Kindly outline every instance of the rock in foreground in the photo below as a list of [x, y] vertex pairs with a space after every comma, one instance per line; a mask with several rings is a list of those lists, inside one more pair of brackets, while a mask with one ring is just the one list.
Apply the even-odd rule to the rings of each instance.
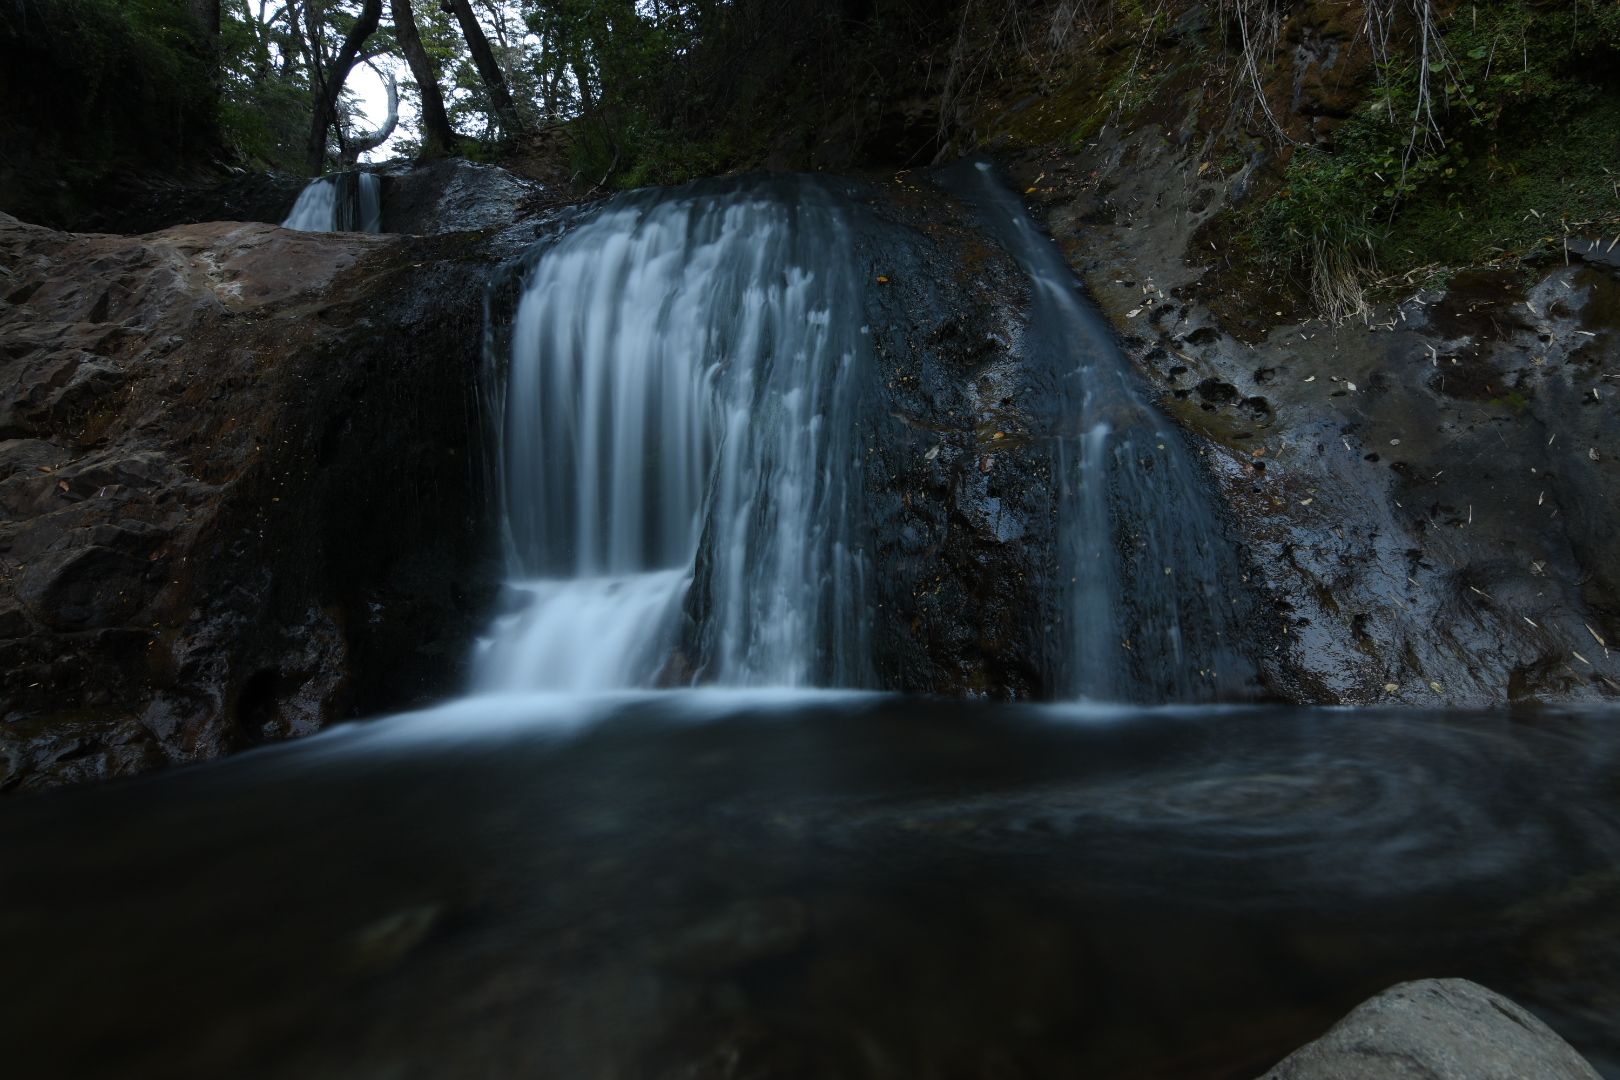
[[1462, 979], [1440, 979], [1402, 983], [1364, 1002], [1320, 1038], [1297, 1051], [1263, 1076], [1262, 1080], [1556, 1080], [1600, 1080], [1592, 1066], [1550, 1028], [1510, 1000], [1478, 984]]

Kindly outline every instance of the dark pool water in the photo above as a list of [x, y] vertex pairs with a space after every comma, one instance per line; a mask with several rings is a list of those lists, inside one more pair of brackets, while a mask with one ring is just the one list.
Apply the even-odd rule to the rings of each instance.
[[1078, 1078], [1254, 1077], [1367, 995], [1405, 978], [1460, 975], [1483, 981], [1536, 1011], [1613, 1078], [1620, 1070], [1620, 714], [1545, 712], [1530, 716], [1243, 708], [1145, 712], [993, 706], [867, 696], [690, 693], [594, 698], [481, 698], [139, 781], [0, 804], [0, 1039], [8, 1077], [53, 1077]]

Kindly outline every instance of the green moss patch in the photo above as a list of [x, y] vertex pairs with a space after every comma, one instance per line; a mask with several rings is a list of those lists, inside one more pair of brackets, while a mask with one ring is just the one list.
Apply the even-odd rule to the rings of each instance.
[[1568, 233], [1613, 231], [1620, 221], [1620, 4], [1537, 5], [1520, 0], [1496, 0], [1457, 8], [1443, 27], [1443, 63], [1431, 62], [1425, 105], [1417, 53], [1409, 41], [1381, 69], [1376, 88], [1325, 149], [1301, 147], [1294, 152], [1277, 195], [1252, 213], [1247, 233], [1258, 249], [1275, 261], [1299, 266], [1326, 251], [1384, 275], [1410, 275], [1421, 268], [1534, 262], [1558, 251]]

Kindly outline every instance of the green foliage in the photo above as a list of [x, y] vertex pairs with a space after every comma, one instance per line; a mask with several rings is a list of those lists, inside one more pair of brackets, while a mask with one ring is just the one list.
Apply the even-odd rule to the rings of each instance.
[[1454, 266], [1539, 257], [1561, 242], [1565, 224], [1611, 226], [1620, 220], [1614, 173], [1620, 163], [1620, 4], [1491, 0], [1457, 8], [1442, 29], [1444, 50], [1425, 76], [1412, 43], [1382, 65], [1376, 90], [1355, 115], [1335, 131], [1331, 149], [1297, 148], [1280, 192], [1260, 209], [1251, 234], [1262, 250], [1285, 262], [1307, 262], [1324, 250], [1393, 275], [1436, 264]]
[[910, 0], [663, 0], [656, 5], [622, 0], [524, 0], [528, 29], [541, 44], [530, 84], [546, 117], [569, 116], [574, 166], [581, 183], [623, 187], [674, 182], [762, 163], [775, 144], [873, 112], [900, 86], [916, 85], [915, 71], [930, 63], [920, 43], [938, 39], [940, 26], [955, 26], [948, 6], [919, 5]]
[[749, 160], [755, 156], [754, 150], [737, 148], [728, 132], [702, 140], [678, 131], [632, 127], [625, 132], [626, 141], [632, 148], [631, 165], [615, 177], [617, 186], [628, 189], [646, 186], [676, 184], [722, 172], [737, 162]]
[[[425, 50], [440, 72], [440, 88], [445, 100], [446, 110], [453, 130], [470, 139], [487, 139], [492, 133], [488, 97], [454, 16], [434, 1], [414, 4], [415, 17]], [[480, 160], [495, 157], [495, 146], [470, 144], [464, 150]], [[514, 67], [522, 63], [517, 57], [508, 57], [505, 66], [510, 79]]]
[[1518, 115], [1498, 128], [1499, 140], [1477, 159], [1460, 167], [1454, 177], [1419, 190], [1400, 209], [1380, 248], [1382, 261], [1393, 271], [1434, 263], [1466, 265], [1503, 258], [1532, 259], [1557, 252], [1566, 230], [1611, 232], [1620, 221], [1620, 198], [1614, 186], [1620, 163], [1620, 93], [1594, 94], [1548, 123], [1534, 115]]
[[9, 12], [0, 11], [0, 39], [11, 62], [8, 81], [17, 95], [6, 100], [25, 106], [44, 95], [27, 84], [25, 74], [48, 73], [65, 77], [49, 80], [50, 113], [73, 130], [75, 141], [89, 141], [87, 156], [125, 156], [129, 151], [126, 124], [147, 135], [163, 134], [182, 144], [193, 141], [200, 130], [206, 134], [212, 126], [211, 69], [183, 0], [25, 0]]
[[90, 192], [129, 172], [173, 170], [217, 149], [216, 98], [209, 55], [183, 0], [20, 0], [0, 7], [0, 116], [0, 196], [7, 208], [41, 221], [57, 220], [78, 213]]
[[[763, 162], [784, 135], [802, 159], [810, 131], [847, 121], [851, 139], [872, 139], [894, 88], [922, 85], [917, 73], [933, 62], [921, 47], [954, 27], [952, 12], [900, 0], [469, 0], [518, 107], [515, 122], [499, 119], [456, 15], [436, 0], [415, 0], [411, 8], [452, 127], [465, 141], [458, 151], [488, 161], [530, 152], [519, 131], [564, 126], [579, 182], [619, 187], [676, 182]], [[319, 83], [360, 10], [361, 0], [221, 0], [218, 39], [200, 33], [194, 0], [0, 0], [0, 88], [48, 121], [29, 131], [30, 153], [4, 156], [38, 172], [43, 162], [85, 161], [104, 174], [147, 168], [173, 173], [214, 160], [301, 172]], [[364, 47], [373, 64], [400, 74], [402, 98], [421, 100], [386, 18]], [[340, 150], [344, 125], [339, 124], [328, 150]], [[549, 154], [557, 139], [535, 140]], [[394, 149], [412, 149], [411, 132]]]
[[220, 109], [222, 133], [239, 160], [253, 165], [294, 171], [302, 167], [303, 148], [309, 127], [311, 91], [307, 73], [300, 64], [287, 62], [287, 58], [297, 56], [299, 48], [293, 28], [281, 17], [266, 25], [257, 19], [247, 0], [226, 0], [222, 7], [220, 53], [222, 92]]

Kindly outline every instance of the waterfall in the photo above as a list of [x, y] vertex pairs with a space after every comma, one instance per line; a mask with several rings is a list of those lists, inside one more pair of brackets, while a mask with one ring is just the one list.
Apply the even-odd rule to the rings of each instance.
[[300, 194], [287, 218], [282, 223], [283, 227], [303, 231], [355, 231], [373, 233], [380, 232], [381, 212], [380, 178], [376, 174], [361, 172], [347, 172], [318, 177], [309, 183]]
[[856, 527], [862, 492], [854, 424], [870, 362], [849, 224], [838, 196], [811, 178], [779, 178], [619, 196], [527, 257], [509, 333], [493, 335], [489, 358], [497, 388], [499, 483], [509, 579], [505, 613], [497, 617], [476, 659], [475, 684], [483, 690], [596, 690], [705, 681], [731, 685], [863, 685], [869, 683], [863, 586], [866, 571]]
[[[893, 236], [831, 182], [777, 176], [624, 194], [574, 219], [528, 253], [494, 289], [486, 360], [497, 431], [498, 485], [508, 579], [501, 605], [475, 656], [475, 687], [487, 691], [584, 691], [713, 683], [735, 686], [874, 686], [867, 584], [873, 530], [863, 503], [865, 455], [888, 415], [877, 413], [882, 366], [864, 315], [871, 269], [856, 253]], [[1151, 403], [1106, 323], [1085, 298], [1069, 267], [1012, 193], [986, 169], [967, 167], [943, 174], [939, 183], [968, 205], [1029, 281], [1029, 303], [1015, 349], [1056, 382], [1034, 436], [1051, 448], [1050, 548], [1030, 554], [1030, 566], [1054, 582], [1050, 609], [1030, 613], [1049, 625], [1042, 664], [1059, 696], [1122, 701], [1193, 701], [1246, 695], [1255, 673], [1240, 649], [1242, 572], [1197, 459], [1182, 435]], [[884, 339], [884, 357], [909, 346]]]
[[1058, 481], [1058, 578], [1064, 589], [1065, 633], [1057, 634], [1050, 662], [1062, 696], [1152, 702], [1205, 700], [1243, 696], [1255, 672], [1240, 648], [1244, 591], [1238, 557], [1228, 542], [1207, 483], [1176, 426], [1148, 402], [1107, 323], [1082, 295], [1073, 273], [1051, 240], [1032, 222], [1020, 201], [984, 163], [952, 169], [943, 179], [944, 186], [977, 207], [982, 222], [1029, 278], [1031, 295], [1025, 352], [1056, 357], [1063, 377], [1058, 428], [1054, 433], [1054, 474]]

